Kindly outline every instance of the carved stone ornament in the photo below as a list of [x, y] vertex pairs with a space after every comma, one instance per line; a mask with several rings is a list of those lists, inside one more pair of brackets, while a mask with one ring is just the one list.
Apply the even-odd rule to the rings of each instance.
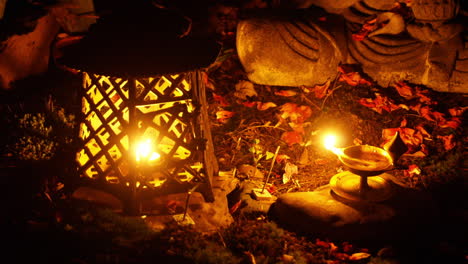
[[[293, 86], [322, 84], [336, 76], [339, 64], [360, 64], [364, 72], [380, 85], [385, 87], [402, 80], [424, 85], [440, 92], [468, 92], [468, 46], [467, 17], [460, 0], [414, 0], [407, 6], [403, 1], [389, 0], [354, 0], [338, 1], [313, 0], [305, 1], [292, 1], [275, 13], [250, 15], [238, 23], [237, 46], [239, 57], [251, 81], [259, 84], [285, 86]], [[362, 39], [353, 38], [353, 34], [357, 33], [369, 21], [374, 19], [380, 26]], [[407, 12], [398, 12], [402, 6]]]

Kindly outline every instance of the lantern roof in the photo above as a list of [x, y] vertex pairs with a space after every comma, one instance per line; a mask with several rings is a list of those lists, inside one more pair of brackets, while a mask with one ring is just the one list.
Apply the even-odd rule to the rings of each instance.
[[58, 63], [73, 69], [104, 75], [124, 77], [145, 77], [164, 74], [169, 74], [190, 71], [207, 67], [215, 61], [219, 53], [221, 46], [214, 38], [203, 36], [195, 36], [191, 34], [191, 21], [175, 10], [164, 9], [156, 7], [148, 1], [137, 1], [130, 3], [127, 7], [117, 9], [107, 15], [100, 17], [98, 21], [90, 27], [88, 33], [78, 40], [61, 48], [61, 57], [57, 59]]

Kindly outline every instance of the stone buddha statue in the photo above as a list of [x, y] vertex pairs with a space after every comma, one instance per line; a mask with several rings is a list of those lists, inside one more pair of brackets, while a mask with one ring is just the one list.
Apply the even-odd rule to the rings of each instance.
[[[324, 83], [328, 80], [336, 77], [339, 64], [359, 64], [363, 71], [383, 87], [391, 85], [396, 81], [408, 81], [412, 83], [424, 85], [438, 91], [468, 93], [468, 22], [466, 8], [460, 0], [413, 0], [407, 4], [402, 0], [297, 0], [289, 2], [280, 8], [268, 12], [250, 14], [239, 22], [236, 42], [239, 58], [250, 80], [258, 84], [284, 86], [311, 86]], [[371, 19], [378, 26], [362, 39], [355, 36]]]

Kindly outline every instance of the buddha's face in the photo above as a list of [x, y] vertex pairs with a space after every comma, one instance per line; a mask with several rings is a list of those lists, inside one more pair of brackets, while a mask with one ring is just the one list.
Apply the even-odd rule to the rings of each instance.
[[444, 21], [449, 20], [457, 16], [459, 11], [459, 0], [412, 0], [411, 5], [414, 15], [416, 19], [429, 22], [433, 21], [435, 22], [440, 21]]

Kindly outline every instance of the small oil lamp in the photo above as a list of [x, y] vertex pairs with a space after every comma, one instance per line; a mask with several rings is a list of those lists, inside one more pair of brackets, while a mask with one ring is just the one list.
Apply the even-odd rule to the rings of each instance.
[[339, 161], [348, 168], [348, 170], [337, 174], [332, 177], [330, 181], [330, 187], [335, 194], [343, 198], [354, 201], [369, 201], [376, 202], [386, 200], [391, 197], [393, 193], [392, 186], [385, 178], [385, 173], [393, 168], [394, 160], [393, 155], [385, 149], [368, 145], [358, 145], [342, 148], [335, 147], [336, 139], [335, 135], [327, 135], [324, 140], [324, 146], [338, 156]]

